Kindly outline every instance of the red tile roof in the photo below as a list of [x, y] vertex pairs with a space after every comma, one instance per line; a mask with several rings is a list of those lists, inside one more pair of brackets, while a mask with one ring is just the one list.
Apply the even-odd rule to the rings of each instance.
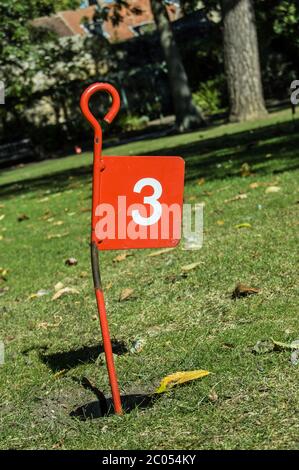
[[[141, 14], [134, 13], [123, 7], [121, 13], [123, 17], [122, 21], [118, 25], [114, 26], [111, 18], [112, 12], [109, 19], [103, 22], [103, 31], [110, 42], [115, 42], [124, 41], [135, 36], [134, 28], [139, 26], [153, 23], [153, 18], [150, 6], [150, 0], [131, 0], [130, 5], [141, 10]], [[91, 22], [95, 12], [95, 5], [90, 7], [73, 10], [62, 11], [50, 17], [44, 17], [33, 20], [33, 25], [49, 29], [57, 33], [59, 37], [64, 37], [78, 35], [84, 36], [87, 32], [83, 25], [84, 18]], [[166, 6], [171, 21], [178, 19], [181, 15], [179, 7], [174, 4]], [[105, 4], [108, 8], [112, 6], [111, 4]]]

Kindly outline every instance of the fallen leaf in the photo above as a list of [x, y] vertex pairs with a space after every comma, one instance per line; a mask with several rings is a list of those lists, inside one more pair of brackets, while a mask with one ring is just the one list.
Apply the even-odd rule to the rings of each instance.
[[235, 229], [248, 228], [252, 228], [252, 225], [249, 223], [241, 223], [234, 226]]
[[134, 291], [134, 289], [129, 288], [125, 288], [120, 294], [119, 298], [119, 302], [126, 300], [131, 297]]
[[195, 269], [200, 265], [204, 263], [202, 261], [200, 262], [194, 262], [190, 264], [182, 266], [181, 269], [181, 271], [186, 272], [188, 272]]
[[226, 223], [225, 222], [224, 220], [217, 220], [216, 223], [217, 225], [222, 226]]
[[54, 288], [55, 292], [57, 292], [62, 289], [63, 289], [64, 286], [62, 282], [59, 282], [55, 284]]
[[206, 370], [195, 370], [193, 371], [177, 372], [167, 376], [163, 378], [158, 388], [154, 392], [158, 394], [166, 392], [170, 389], [175, 386], [207, 376], [210, 372]]
[[205, 184], [205, 177], [204, 179], [203, 177], [199, 179], [197, 183], [199, 186], [203, 186], [201, 185]]
[[70, 257], [72, 258], [68, 258], [65, 262], [65, 265], [72, 266], [74, 266], [78, 264], [78, 262], [76, 258]]
[[247, 199], [247, 194], [243, 193], [242, 193], [240, 194], [239, 194], [231, 198], [224, 200], [224, 203], [228, 203], [236, 201], [241, 200]]
[[232, 298], [234, 299], [244, 297], [255, 294], [257, 294], [261, 291], [260, 290], [259, 288], [253, 288], [249, 287], [246, 285], [239, 282], [240, 283], [237, 283], [234, 290], [232, 294]]
[[280, 191], [281, 189], [281, 187], [277, 186], [268, 186], [270, 187], [266, 188], [265, 193], [267, 194], [272, 193], [276, 193]]
[[1, 221], [5, 218], [5, 214], [1, 214], [0, 217], [0, 221]]
[[125, 260], [128, 256], [129, 256], [131, 255], [126, 252], [124, 252], [116, 256], [113, 260], [113, 262], [121, 262]]
[[60, 221], [53, 222], [53, 226], [60, 226], [64, 224], [64, 222], [59, 220]]
[[52, 300], [56, 300], [65, 295], [72, 294], [79, 294], [79, 292], [77, 289], [70, 287], [66, 287], [59, 290], [53, 295]]
[[168, 253], [174, 250], [174, 248], [164, 248], [166, 249], [162, 249], [158, 251], [156, 251], [147, 255], [149, 257], [153, 257], [162, 255], [166, 253]]

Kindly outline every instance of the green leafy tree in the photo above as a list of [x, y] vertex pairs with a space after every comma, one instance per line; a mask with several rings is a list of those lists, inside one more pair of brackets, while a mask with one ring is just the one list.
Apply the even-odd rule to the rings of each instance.
[[[151, 7], [159, 36], [161, 45], [167, 66], [170, 87], [172, 95], [172, 100], [176, 118], [176, 126], [179, 131], [186, 131], [190, 129], [198, 127], [205, 122], [200, 110], [195, 105], [193, 101], [188, 79], [172, 29], [164, 1], [156, 0], [150, 0]], [[138, 15], [141, 11], [134, 3], [129, 0], [116, 0], [111, 8], [103, 8], [102, 2], [98, 0], [98, 15], [102, 15], [102, 19], [107, 19], [108, 14], [112, 21], [116, 25], [123, 21], [123, 15], [124, 9], [128, 9], [133, 13]]]
[[34, 87], [34, 78], [38, 71], [37, 67], [39, 62], [38, 57], [39, 57], [41, 45], [48, 42], [50, 40], [54, 40], [54, 36], [47, 31], [34, 28], [32, 24], [32, 20], [37, 17], [46, 16], [51, 14], [58, 10], [75, 7], [80, 3], [75, 0], [28, 0], [24, 3], [17, 0], [1, 0], [0, 5], [0, 79], [4, 82], [5, 86], [6, 106], [1, 108], [2, 121], [5, 123], [7, 110], [12, 114], [16, 120], [20, 120], [20, 114], [32, 96]]

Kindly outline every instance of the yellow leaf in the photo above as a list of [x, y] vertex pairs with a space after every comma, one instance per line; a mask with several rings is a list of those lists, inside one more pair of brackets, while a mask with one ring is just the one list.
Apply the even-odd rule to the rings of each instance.
[[195, 370], [193, 371], [189, 371], [177, 372], [163, 378], [159, 386], [156, 390], [155, 393], [159, 394], [167, 391], [174, 386], [178, 385], [194, 380], [205, 377], [211, 373], [206, 370]]

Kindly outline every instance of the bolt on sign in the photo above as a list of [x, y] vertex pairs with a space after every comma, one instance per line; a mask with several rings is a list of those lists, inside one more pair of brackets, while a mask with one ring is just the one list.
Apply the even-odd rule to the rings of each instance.
[[179, 156], [102, 156], [102, 131], [101, 126], [89, 109], [89, 101], [93, 94], [99, 91], [104, 91], [110, 95], [112, 99], [111, 108], [104, 118], [105, 123], [111, 124], [120, 109], [120, 99], [118, 91], [109, 83], [93, 83], [82, 94], [80, 104], [82, 112], [94, 129], [93, 191], [92, 200], [91, 235], [91, 258], [93, 277], [107, 366], [115, 411], [119, 414], [123, 413], [114, 362], [98, 261], [98, 250], [140, 249], [177, 246], [181, 238], [181, 229], [184, 185], [184, 160]]

